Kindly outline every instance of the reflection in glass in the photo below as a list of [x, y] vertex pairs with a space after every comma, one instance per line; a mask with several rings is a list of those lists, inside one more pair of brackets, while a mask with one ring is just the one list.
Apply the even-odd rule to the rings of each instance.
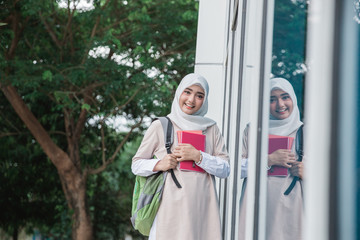
[[272, 66], [272, 74], [276, 77], [281, 77], [290, 81], [294, 87], [296, 95], [298, 98], [299, 105], [301, 115], [303, 112], [303, 80], [306, 69], [305, 61], [306, 27], [307, 5], [305, 0], [275, 0], [274, 25], [273, 35]]
[[[267, 220], [266, 239], [273, 240], [302, 239], [303, 198], [302, 180], [303, 176], [302, 139], [302, 127], [303, 123], [300, 120], [300, 114], [294, 89], [288, 80], [281, 78], [274, 78], [270, 80], [270, 105], [269, 134], [276, 136], [277, 141], [281, 135], [284, 140], [288, 140], [289, 145], [278, 145], [279, 141], [274, 142], [278, 149], [268, 155], [268, 173], [267, 184], [268, 188], [267, 195]], [[245, 225], [246, 213], [246, 200], [247, 166], [252, 163], [248, 161], [249, 137], [249, 133], [250, 125], [248, 124], [245, 129], [243, 135], [241, 176], [245, 178], [242, 186], [240, 204], [239, 229], [239, 239], [245, 239], [246, 229]]]
[[[301, 143], [302, 129], [303, 124], [300, 120], [300, 114], [294, 89], [288, 80], [282, 78], [274, 78], [270, 80], [270, 106], [269, 137], [273, 135], [272, 141], [269, 140], [269, 149], [275, 150], [268, 155], [267, 202], [267, 212], [266, 233], [267, 239], [271, 240], [302, 239], [303, 198], [303, 186], [302, 182], [303, 174], [302, 147]], [[279, 139], [288, 141], [280, 142]]]
[[[273, 112], [269, 104], [271, 114], [270, 119], [269, 134], [279, 135], [294, 138], [293, 143], [290, 150], [280, 150], [269, 155], [268, 166], [272, 168], [267, 172], [274, 173], [277, 167], [284, 167], [286, 173], [282, 176], [277, 176], [271, 175], [267, 177], [267, 198], [266, 239], [270, 240], [274, 239], [279, 240], [298, 239], [302, 239], [303, 198], [302, 193], [302, 185], [303, 165], [306, 160], [300, 162], [299, 154], [296, 153], [296, 146], [300, 149], [299, 135], [302, 130], [298, 132], [299, 127], [303, 125], [301, 121], [303, 117], [303, 96], [304, 76], [306, 72], [305, 58], [307, 7], [308, 1], [304, 0], [275, 0], [272, 55], [271, 84], [275, 91], [271, 92], [270, 104], [273, 104]], [[246, 200], [247, 169], [249, 165], [253, 164], [252, 159], [248, 159], [249, 154], [250, 124], [247, 124], [242, 133], [242, 164], [241, 175], [244, 179], [242, 187], [238, 190], [241, 192], [239, 218], [239, 234], [238, 239], [245, 240], [246, 230], [245, 224], [247, 205]], [[289, 186], [292, 185], [293, 179], [297, 179], [293, 182], [293, 187], [289, 189]]]
[[249, 155], [249, 132], [250, 124], [247, 124], [243, 132], [242, 144], [242, 148], [241, 169], [241, 177], [243, 181], [240, 198], [240, 204], [239, 225], [239, 240], [245, 239], [246, 233], [246, 204], [247, 206], [246, 201], [247, 197], [246, 194], [247, 178], [247, 174]]
[[358, 23], [360, 24], [360, 0], [354, 0], [354, 7], [355, 13], [354, 20]]

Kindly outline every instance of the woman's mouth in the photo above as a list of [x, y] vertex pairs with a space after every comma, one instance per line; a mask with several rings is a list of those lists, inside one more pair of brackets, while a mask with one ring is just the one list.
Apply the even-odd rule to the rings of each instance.
[[186, 103], [184, 104], [187, 109], [191, 109], [195, 107], [194, 105], [188, 104]]
[[282, 108], [284, 109], [280, 109], [276, 111], [276, 112], [280, 114], [284, 114], [288, 109], [289, 108]]

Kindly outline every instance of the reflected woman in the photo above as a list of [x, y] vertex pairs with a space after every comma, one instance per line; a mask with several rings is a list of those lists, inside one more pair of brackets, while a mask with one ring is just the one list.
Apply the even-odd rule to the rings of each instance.
[[[267, 194], [267, 207], [266, 240], [298, 240], [302, 239], [303, 196], [303, 188], [301, 180], [303, 177], [303, 162], [299, 160], [298, 156], [295, 150], [297, 144], [293, 144], [291, 150], [279, 149], [268, 155], [268, 169], [274, 168], [275, 166], [279, 166], [287, 168], [288, 172], [286, 176], [275, 176], [269, 175], [267, 182], [268, 189]], [[270, 87], [271, 91], [270, 98], [270, 109], [269, 134], [274, 135], [287, 136], [295, 138], [301, 136], [297, 132], [303, 124], [300, 120], [300, 113], [297, 104], [297, 99], [293, 87], [286, 79], [280, 78], [274, 78], [270, 80]], [[245, 235], [245, 224], [246, 192], [246, 180], [243, 190], [244, 194], [241, 201], [240, 214], [239, 239], [244, 239]], [[244, 133], [244, 151], [243, 156], [247, 156], [247, 137], [248, 128]]]

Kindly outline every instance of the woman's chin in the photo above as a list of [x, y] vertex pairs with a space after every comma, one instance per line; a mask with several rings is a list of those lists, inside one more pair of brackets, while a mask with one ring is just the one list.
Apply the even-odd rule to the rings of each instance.
[[278, 115], [274, 117], [279, 120], [283, 120], [289, 117], [289, 115], [287, 114], [283, 114], [285, 115]]
[[185, 108], [180, 109], [186, 114], [191, 115], [196, 112], [195, 111], [194, 109], [190, 109], [183, 107]]

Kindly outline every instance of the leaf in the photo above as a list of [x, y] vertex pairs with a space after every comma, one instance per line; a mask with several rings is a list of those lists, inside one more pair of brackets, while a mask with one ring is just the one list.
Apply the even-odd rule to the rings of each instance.
[[42, 77], [43, 80], [49, 80], [47, 81], [52, 82], [52, 80], [53, 76], [51, 71], [49, 70], [47, 70], [43, 72]]
[[85, 110], [89, 111], [91, 107], [90, 106], [89, 104], [82, 104], [82, 105], [81, 109], [85, 109]]

